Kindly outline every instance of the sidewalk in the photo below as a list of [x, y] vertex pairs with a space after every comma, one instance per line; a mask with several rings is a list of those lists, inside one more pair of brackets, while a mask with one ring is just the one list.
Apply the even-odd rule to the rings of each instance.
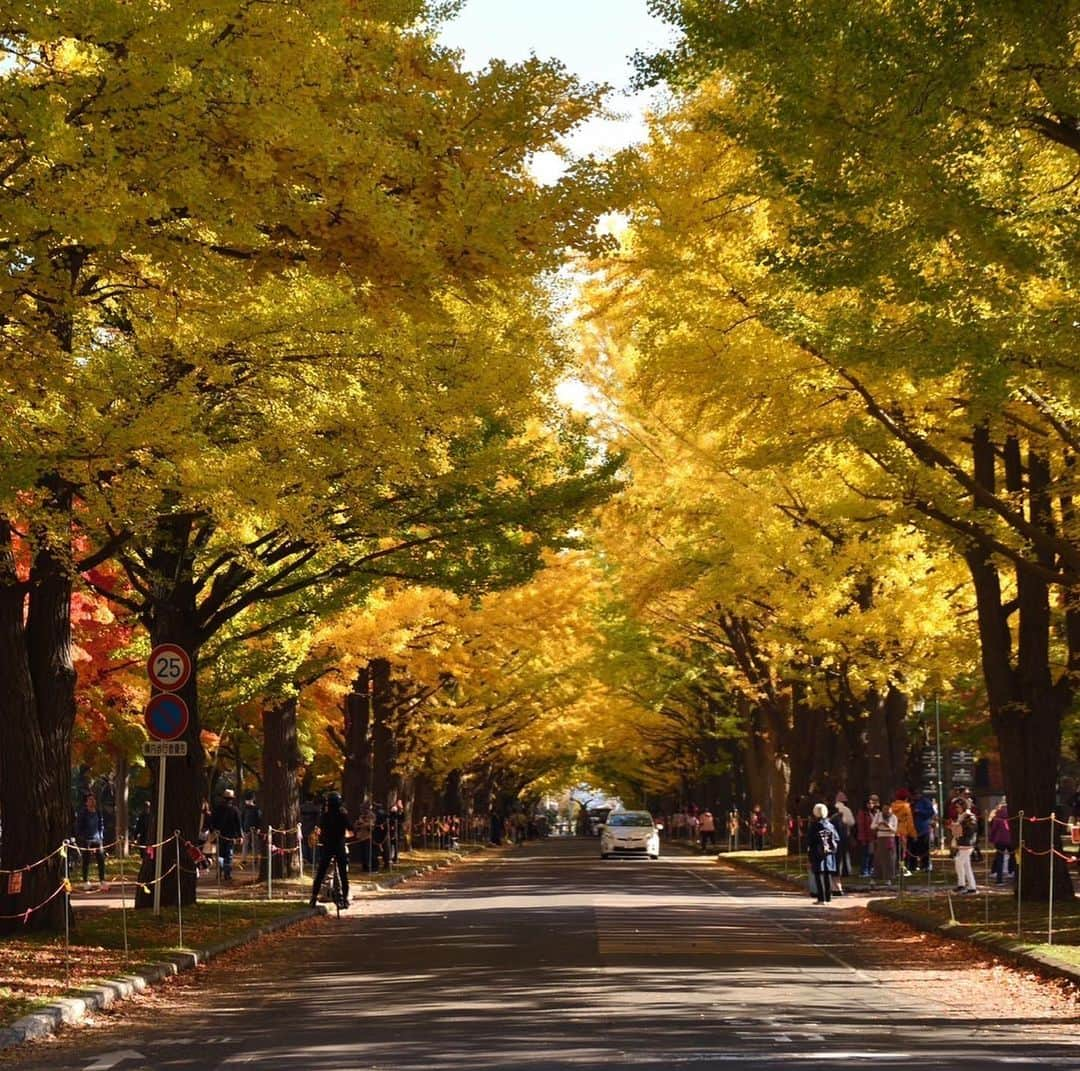
[[[928, 885], [924, 874], [905, 880], [904, 887], [873, 888], [862, 878], [843, 878], [845, 894], [838, 904], [852, 903], [930, 933], [965, 942], [1037, 972], [1080, 983], [1080, 901], [1069, 901], [1055, 906], [1052, 944], [1047, 939], [1048, 904], [1040, 903], [1024, 904], [1019, 916], [1012, 885], [981, 885], [977, 896], [954, 896], [950, 859], [936, 860], [936, 881]], [[749, 872], [805, 894], [809, 900], [806, 860], [788, 856], [786, 874], [783, 848], [759, 853], [724, 853], [716, 858], [721, 865]], [[1016, 937], [1019, 922], [1021, 937]]]

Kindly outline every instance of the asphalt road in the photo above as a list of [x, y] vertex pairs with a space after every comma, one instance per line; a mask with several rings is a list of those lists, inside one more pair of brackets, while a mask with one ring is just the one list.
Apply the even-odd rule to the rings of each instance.
[[175, 986], [168, 1003], [158, 1002], [23, 1053], [20, 1071], [140, 1071], [255, 1071], [384, 1069], [388, 1071], [583, 1071], [594, 1068], [830, 1068], [971, 1069], [1013, 1067], [1080, 1068], [1079, 1020], [1014, 1011], [994, 990], [994, 972], [987, 966], [911, 959], [899, 941], [886, 950], [869, 930], [874, 924], [858, 909], [813, 906], [808, 897], [777, 891], [755, 877], [730, 873], [705, 859], [676, 854], [657, 861], [600, 861], [596, 841], [553, 840], [439, 872], [397, 892], [361, 899], [346, 918], [325, 920], [234, 962], [209, 967], [198, 985]]

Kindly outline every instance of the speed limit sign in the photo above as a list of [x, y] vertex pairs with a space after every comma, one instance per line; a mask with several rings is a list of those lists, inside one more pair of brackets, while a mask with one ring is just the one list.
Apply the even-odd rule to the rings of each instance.
[[153, 686], [160, 690], [169, 692], [181, 689], [190, 679], [192, 668], [191, 658], [185, 650], [176, 644], [167, 643], [156, 646], [152, 651], [147, 664], [148, 676]]

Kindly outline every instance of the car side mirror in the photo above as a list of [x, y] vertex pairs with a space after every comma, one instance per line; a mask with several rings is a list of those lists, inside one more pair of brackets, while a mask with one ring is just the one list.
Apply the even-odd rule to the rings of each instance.
[[664, 827], [665, 826], [661, 823], [657, 823], [654, 828], [658, 831], [663, 831]]

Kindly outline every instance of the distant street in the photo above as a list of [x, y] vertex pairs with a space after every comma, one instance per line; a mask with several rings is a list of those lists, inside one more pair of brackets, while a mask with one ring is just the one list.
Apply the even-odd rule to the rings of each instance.
[[469, 1071], [473, 1069], [706, 1068], [923, 1068], [1080, 1067], [1078, 1020], [1062, 1017], [1059, 991], [1014, 972], [968, 961], [966, 953], [876, 921], [849, 900], [821, 908], [794, 892], [779, 892], [754, 877], [731, 874], [710, 859], [673, 853], [657, 861], [600, 861], [596, 841], [552, 840], [439, 872], [392, 893], [360, 898], [346, 919], [329, 919], [205, 971], [200, 986], [177, 984], [167, 1005], [153, 1000], [98, 1020], [97, 1026], [30, 1049], [17, 1062], [21, 1070], [211, 1071], [244, 1068], [325, 1071]]

